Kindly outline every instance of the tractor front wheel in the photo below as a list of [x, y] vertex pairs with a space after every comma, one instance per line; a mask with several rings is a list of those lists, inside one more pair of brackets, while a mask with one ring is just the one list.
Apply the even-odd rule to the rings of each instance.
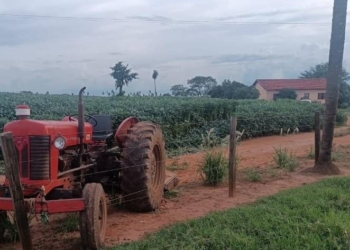
[[107, 223], [107, 203], [104, 191], [102, 185], [98, 183], [89, 183], [84, 186], [83, 192], [83, 197], [85, 200], [85, 207], [84, 211], [81, 211], [79, 220], [80, 232], [82, 243], [85, 249], [100, 249], [103, 245], [105, 240]]
[[121, 181], [122, 199], [124, 206], [133, 211], [138, 212], [147, 212], [156, 210], [160, 207], [163, 195], [165, 176], [165, 162], [166, 158], [165, 151], [165, 145], [161, 129], [155, 124], [148, 122], [138, 122], [127, 131], [125, 144], [123, 149], [122, 149], [121, 160], [122, 165], [120, 173]]

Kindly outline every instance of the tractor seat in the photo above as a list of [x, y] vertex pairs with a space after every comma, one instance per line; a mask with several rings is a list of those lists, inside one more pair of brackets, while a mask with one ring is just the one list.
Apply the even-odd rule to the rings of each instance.
[[[89, 118], [87, 122], [94, 126], [93, 129], [92, 140], [95, 141], [102, 141], [106, 140], [109, 136], [113, 135], [112, 125], [110, 116], [108, 115], [92, 115], [93, 118], [96, 119], [96, 121], [90, 118]], [[96, 122], [97, 120], [97, 125], [96, 126]]]

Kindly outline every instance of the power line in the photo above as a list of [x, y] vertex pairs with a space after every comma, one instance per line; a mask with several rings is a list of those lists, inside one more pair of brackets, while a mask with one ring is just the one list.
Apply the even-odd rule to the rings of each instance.
[[88, 17], [66, 16], [37, 15], [19, 14], [8, 14], [0, 13], [0, 17], [19, 18], [32, 18], [64, 20], [76, 20], [96, 22], [102, 21], [117, 22], [139, 22], [158, 23], [181, 24], [189, 24], [214, 23], [223, 24], [246, 25], [299, 25], [322, 26], [330, 26], [332, 23], [319, 23], [297, 22], [260, 22], [262, 21], [256, 22], [234, 21], [223, 21], [212, 19], [214, 20], [177, 20], [165, 18], [163, 19], [157, 19], [145, 17], [136, 18], [138, 17], [124, 18], [108, 18]]

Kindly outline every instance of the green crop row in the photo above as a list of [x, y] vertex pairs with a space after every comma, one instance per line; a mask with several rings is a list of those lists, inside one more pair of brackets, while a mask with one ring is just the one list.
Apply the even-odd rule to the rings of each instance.
[[[183, 147], [198, 147], [202, 142], [202, 134], [214, 127], [213, 135], [219, 138], [223, 138], [229, 134], [229, 119], [235, 113], [238, 119], [237, 128], [240, 132], [244, 129], [244, 137], [255, 137], [278, 134], [282, 128], [285, 134], [288, 128], [292, 131], [297, 127], [300, 132], [312, 130], [314, 125], [314, 112], [323, 110], [322, 105], [306, 103], [298, 101], [284, 101], [280, 100], [275, 102], [256, 100], [235, 101], [233, 100], [206, 98], [176, 97], [98, 97], [84, 96], [85, 114], [110, 114], [113, 122], [113, 129], [116, 129], [122, 120], [130, 116], [135, 116], [142, 120], [153, 121], [162, 127], [165, 137], [167, 150], [171, 150]], [[6, 122], [16, 119], [14, 109], [16, 105], [24, 103], [31, 107], [31, 119], [44, 119], [61, 120], [65, 115], [77, 113], [78, 96], [65, 95], [49, 95], [0, 93], [0, 130]]]

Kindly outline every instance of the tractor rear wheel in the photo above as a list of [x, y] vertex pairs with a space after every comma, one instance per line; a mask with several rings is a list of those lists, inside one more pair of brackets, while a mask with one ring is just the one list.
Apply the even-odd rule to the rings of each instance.
[[156, 210], [160, 207], [163, 195], [165, 176], [165, 162], [166, 158], [165, 151], [165, 145], [162, 130], [155, 124], [148, 122], [138, 122], [127, 131], [126, 140], [122, 151], [121, 158], [122, 167], [120, 172], [121, 182], [122, 198], [124, 206], [133, 211], [138, 212], [147, 212]]
[[104, 191], [102, 185], [98, 183], [89, 183], [84, 186], [83, 192], [83, 197], [85, 200], [85, 210], [80, 212], [79, 224], [80, 228], [80, 232], [82, 243], [85, 249], [100, 249], [103, 245], [105, 240], [107, 223], [107, 203]]
[[0, 242], [1, 242], [4, 240], [4, 236], [6, 227], [7, 219], [8, 221], [7, 212], [5, 211], [0, 211]]

